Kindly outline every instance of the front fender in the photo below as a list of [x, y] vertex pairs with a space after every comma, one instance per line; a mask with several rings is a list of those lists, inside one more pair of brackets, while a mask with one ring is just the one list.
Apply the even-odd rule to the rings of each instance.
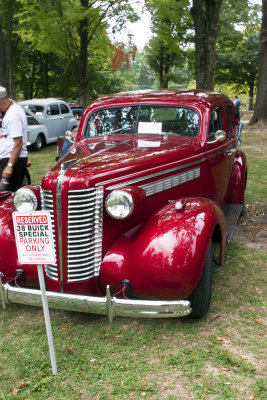
[[[0, 196], [0, 272], [4, 273], [3, 281], [4, 283], [14, 278], [14, 274], [16, 269], [23, 269], [25, 272], [26, 282], [24, 283], [28, 286], [38, 286], [39, 284], [36, 265], [26, 265], [20, 264], [18, 260], [16, 244], [13, 224], [12, 215], [15, 210], [13, 203], [13, 193], [9, 192], [4, 192], [7, 194], [4, 196]], [[35, 192], [40, 204], [40, 199], [39, 190], [37, 186], [29, 186]]]
[[118, 240], [114, 244], [105, 255], [100, 271], [100, 282], [102, 291], [108, 283], [113, 292], [121, 289], [121, 280], [126, 279], [130, 281], [133, 296], [137, 297], [155, 299], [183, 299], [189, 296], [197, 285], [201, 275], [210, 240], [216, 227], [219, 226], [221, 233], [221, 258], [223, 257], [225, 242], [225, 220], [222, 210], [217, 204], [210, 200], [202, 198], [187, 198], [186, 204], [182, 210], [177, 210], [175, 206], [176, 202], [171, 202], [148, 220], [145, 224], [126, 233]]

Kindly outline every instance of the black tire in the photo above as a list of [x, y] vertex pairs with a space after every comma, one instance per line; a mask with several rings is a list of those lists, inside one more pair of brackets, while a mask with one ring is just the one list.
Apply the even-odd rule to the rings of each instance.
[[36, 136], [36, 140], [32, 145], [32, 149], [36, 151], [40, 151], [43, 147], [44, 145], [44, 139], [42, 134], [38, 134], [37, 138]]
[[22, 182], [22, 186], [26, 186], [31, 184], [31, 178], [28, 170], [27, 168]]
[[212, 242], [210, 241], [206, 258], [202, 274], [199, 282], [197, 286], [193, 292], [188, 299], [191, 303], [192, 311], [189, 317], [196, 318], [200, 318], [204, 317], [207, 313], [209, 309], [211, 297], [212, 289], [212, 281], [213, 259], [213, 249]]

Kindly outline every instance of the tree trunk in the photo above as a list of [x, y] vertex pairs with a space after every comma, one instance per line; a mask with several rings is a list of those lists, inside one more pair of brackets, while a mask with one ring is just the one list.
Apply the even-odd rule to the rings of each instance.
[[[10, 97], [15, 97], [14, 85], [12, 72], [13, 70], [12, 55], [13, 51], [13, 42], [12, 35], [13, 37], [13, 32], [14, 10], [12, 1], [9, 5], [6, 18], [5, 20], [0, 20], [0, 79], [1, 85], [6, 87], [8, 91]], [[3, 3], [3, 7], [7, 6]]]
[[216, 60], [215, 49], [217, 36], [219, 29], [219, 14], [222, 2], [222, 0], [193, 0], [193, 6], [190, 10], [194, 21], [195, 33], [195, 64], [196, 84], [196, 88], [199, 89], [213, 90], [215, 82], [215, 74]]
[[253, 110], [254, 106], [253, 108], [254, 94], [254, 81], [250, 83], [249, 86], [249, 110]]
[[[78, 59], [77, 74], [76, 80], [77, 80], [79, 95], [79, 104], [85, 108], [88, 104], [89, 100], [88, 91], [88, 48], [89, 41], [88, 26], [88, 19], [86, 18], [81, 20], [78, 32], [80, 39], [80, 50]], [[80, 0], [82, 5], [86, 10], [89, 6], [88, 0]]]
[[267, 0], [262, 0], [262, 22], [260, 40], [259, 58], [258, 69], [258, 77], [257, 90], [256, 103], [254, 113], [249, 123], [251, 125], [255, 124], [259, 122], [267, 122]]

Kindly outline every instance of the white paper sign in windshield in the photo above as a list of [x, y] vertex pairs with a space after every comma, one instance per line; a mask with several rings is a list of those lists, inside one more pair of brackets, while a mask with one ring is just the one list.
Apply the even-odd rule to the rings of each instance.
[[161, 134], [162, 132], [162, 122], [139, 122], [138, 127], [138, 133], [143, 134]]

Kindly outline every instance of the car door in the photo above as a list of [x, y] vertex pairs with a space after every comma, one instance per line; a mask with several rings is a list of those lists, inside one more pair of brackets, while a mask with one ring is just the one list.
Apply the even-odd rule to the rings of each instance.
[[223, 204], [226, 200], [228, 193], [230, 174], [230, 169], [232, 156], [231, 143], [228, 133], [228, 126], [225, 113], [225, 108], [222, 106], [213, 110], [210, 115], [209, 122], [209, 128], [207, 144], [207, 157], [205, 157], [205, 163], [206, 167], [205, 172], [205, 179], [203, 179], [203, 191], [202, 195], [212, 199], [219, 204]]
[[62, 129], [64, 130], [63, 135], [64, 135], [66, 131], [70, 129], [69, 124], [70, 118], [73, 118], [73, 114], [72, 113], [66, 104], [62, 103], [59, 104], [61, 113], [62, 121]]
[[60, 112], [59, 105], [55, 103], [51, 103], [47, 108], [46, 113], [45, 120], [48, 131], [48, 142], [54, 142], [56, 141], [58, 136], [62, 136], [65, 132], [63, 123], [62, 122], [62, 117]]

